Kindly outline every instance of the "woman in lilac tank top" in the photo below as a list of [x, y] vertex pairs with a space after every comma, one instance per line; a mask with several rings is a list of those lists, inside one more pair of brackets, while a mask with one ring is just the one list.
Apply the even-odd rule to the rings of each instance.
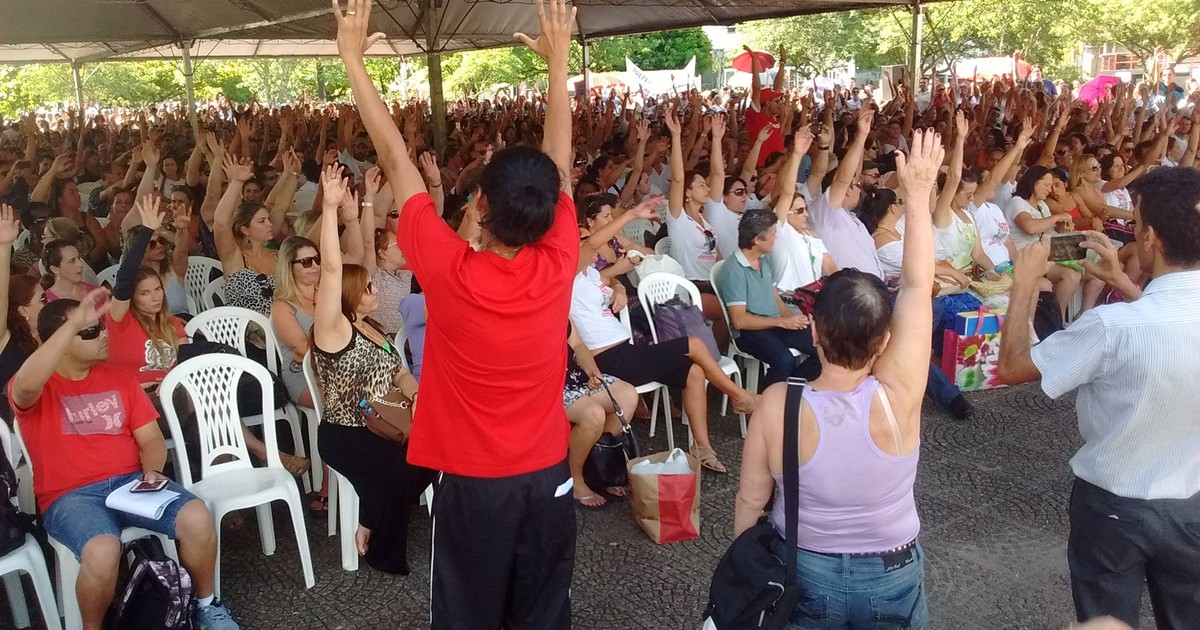
[[[916, 132], [910, 158], [897, 158], [907, 226], [899, 293], [893, 308], [883, 282], [872, 275], [849, 269], [831, 275], [816, 302], [812, 319], [813, 336], [822, 364], [822, 374], [805, 390], [800, 423], [800, 513], [796, 571], [804, 593], [793, 614], [791, 628], [924, 628], [929, 620], [923, 587], [923, 552], [916, 540], [920, 527], [912, 491], [919, 453], [920, 411], [931, 353], [932, 311], [929, 299], [934, 281], [934, 246], [929, 198], [944, 152], [939, 134]], [[786, 383], [768, 388], [749, 425], [735, 510], [734, 535], [742, 533], [759, 519], [775, 488], [782, 492], [783, 429]], [[784, 513], [781, 499], [769, 516], [780, 535], [778, 544], [783, 554]]]

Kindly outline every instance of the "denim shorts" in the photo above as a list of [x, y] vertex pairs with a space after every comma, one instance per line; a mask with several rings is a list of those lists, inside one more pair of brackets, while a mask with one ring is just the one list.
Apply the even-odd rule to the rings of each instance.
[[923, 567], [924, 553], [919, 544], [908, 551], [885, 557], [856, 557], [797, 550], [798, 580], [803, 592], [788, 626], [789, 630], [805, 630], [822, 628], [920, 630], [928, 624], [928, 608], [923, 588], [924, 574]]
[[106, 497], [116, 489], [142, 477], [143, 472], [135, 472], [113, 477], [74, 489], [56, 499], [43, 514], [42, 521], [48, 535], [73, 551], [78, 560], [84, 547], [94, 536], [111, 535], [120, 538], [122, 530], [129, 527], [138, 527], [175, 538], [175, 523], [178, 515], [185, 505], [198, 498], [174, 481], [169, 481], [167, 490], [178, 492], [180, 496], [166, 507], [161, 518], [154, 520], [108, 508], [105, 504]]

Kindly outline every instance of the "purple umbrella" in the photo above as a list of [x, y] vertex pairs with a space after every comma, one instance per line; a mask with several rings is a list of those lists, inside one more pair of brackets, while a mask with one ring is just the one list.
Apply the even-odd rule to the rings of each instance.
[[1078, 91], [1078, 99], [1093, 104], [1106, 100], [1113, 96], [1108, 87], [1120, 84], [1121, 81], [1119, 77], [1112, 75], [1101, 75], [1092, 79], [1081, 86]]

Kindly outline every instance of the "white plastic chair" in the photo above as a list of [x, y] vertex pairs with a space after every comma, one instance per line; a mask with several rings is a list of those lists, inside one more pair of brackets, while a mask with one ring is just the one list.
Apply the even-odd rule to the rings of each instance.
[[209, 283], [201, 296], [199, 304], [202, 312], [225, 305], [224, 304], [224, 294], [225, 278], [222, 276]]
[[664, 237], [655, 244], [654, 250], [656, 254], [663, 255], [670, 255], [670, 237]]
[[[653, 380], [640, 386], [634, 386], [638, 396], [652, 392], [653, 396], [651, 407], [651, 420], [649, 436], [654, 437], [656, 430], [660, 400], [667, 429], [668, 450], [674, 450], [674, 439], [672, 426], [670, 396], [669, 388], [663, 384]], [[631, 336], [629, 343], [633, 345], [629, 308], [624, 308], [619, 315], [619, 319]]]
[[[19, 628], [29, 628], [31, 623], [27, 604], [19, 572], [23, 571], [30, 575], [46, 626], [52, 630], [61, 630], [61, 624], [45, 558], [41, 548], [31, 534], [26, 534], [24, 543], [19, 548], [0, 558], [0, 575], [3, 575], [3, 583], [15, 624]], [[20, 459], [20, 445], [13, 437], [6, 424], [0, 422], [0, 441], [9, 460], [10, 465], [15, 469]]]
[[110, 287], [115, 287], [116, 276], [120, 266], [119, 263], [108, 267], [98, 273], [96, 277], [99, 285], [107, 285]]
[[101, 284], [95, 271], [86, 261], [81, 261], [83, 266], [82, 275], [83, 281], [90, 284], [97, 285]]
[[[52, 537], [48, 536], [49, 543], [55, 554], [56, 564], [56, 580], [58, 592], [58, 611], [63, 618], [63, 627], [67, 630], [82, 630], [82, 619], [77, 600], [76, 585], [80, 568], [80, 564], [73, 551]], [[141, 538], [152, 536], [159, 538], [167, 555], [178, 562], [179, 558], [174, 541], [163, 534], [136, 527], [129, 527], [121, 531], [121, 540], [123, 544]], [[23, 444], [18, 423], [14, 423], [16, 442]], [[30, 474], [30, 483], [32, 484], [32, 464], [26, 457], [26, 465]]]
[[[729, 348], [727, 352], [727, 360], [740, 359], [745, 367], [746, 372], [745, 381], [747, 390], [753, 394], [758, 393], [759, 379], [763, 369], [769, 366], [750, 354], [739, 349], [733, 336], [731, 335]], [[710, 282], [718, 298], [723, 316], [731, 333], [734, 328], [728, 314], [728, 310], [723, 299], [721, 299], [716, 280], [721, 269], [727, 261], [717, 261], [710, 271]], [[793, 357], [799, 357], [800, 353], [795, 348], [790, 348]], [[745, 426], [743, 421], [743, 437], [745, 437]]]
[[199, 305], [205, 305], [204, 297], [207, 290], [214, 279], [223, 277], [221, 264], [219, 260], [203, 256], [189, 256], [187, 268], [184, 279], [185, 292]]
[[[269, 319], [258, 312], [238, 307], [222, 306], [206, 310], [190, 319], [184, 327], [189, 338], [201, 333], [207, 340], [231, 345], [244, 357], [248, 357], [247, 336], [249, 325], [253, 324], [262, 330], [266, 341], [267, 368], [274, 377], [279, 378], [282, 358], [279, 353], [279, 346]], [[297, 456], [306, 457], [299, 410], [289, 401], [283, 400], [273, 413], [275, 419], [288, 421]], [[264, 414], [247, 416], [241, 419], [246, 426], [256, 426], [264, 424]], [[306, 492], [311, 491], [310, 477], [305, 474], [304, 479]]]
[[[684, 292], [690, 303], [698, 308], [702, 308], [701, 293], [694, 283], [678, 275], [667, 273], [653, 273], [641, 280], [638, 287], [639, 302], [646, 314], [654, 341], [659, 343], [653, 315], [656, 306]], [[742, 386], [742, 376], [736, 363], [728, 357], [717, 356], [716, 359], [721, 370], [737, 384]], [[738, 414], [742, 438], [746, 433], [746, 414]], [[723, 396], [721, 414], [727, 411], [728, 396]]]
[[192, 358], [178, 365], [167, 374], [159, 389], [171, 434], [181, 444], [184, 435], [171, 397], [178, 387], [183, 387], [193, 403], [200, 437], [201, 479], [193, 481], [186, 449], [178, 449], [182, 484], [207, 503], [214, 519], [217, 531], [218, 559], [214, 574], [214, 592], [219, 598], [221, 519], [230, 511], [256, 507], [264, 555], [272, 555], [277, 547], [270, 503], [280, 499], [287, 503], [294, 527], [306, 588], [314, 587], [315, 581], [299, 491], [292, 477], [280, 461], [274, 423], [264, 423], [263, 430], [267, 453], [267, 466], [259, 468], [253, 466], [244, 440], [237, 403], [237, 385], [243, 374], [248, 374], [259, 382], [262, 393], [262, 409], [271, 409], [274, 405], [274, 388], [268, 370], [250, 359], [236, 356], [212, 354]]
[[14, 243], [13, 246], [14, 251], [19, 250], [27, 244], [31, 236], [31, 231], [23, 228]]
[[401, 324], [394, 337], [393, 344], [399, 354], [400, 359], [405, 369], [411, 369], [406, 353], [407, 335], [405, 326]]

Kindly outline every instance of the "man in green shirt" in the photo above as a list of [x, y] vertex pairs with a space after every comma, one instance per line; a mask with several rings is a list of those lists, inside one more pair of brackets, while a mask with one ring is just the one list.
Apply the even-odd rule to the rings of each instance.
[[[770, 256], [776, 239], [777, 219], [775, 214], [766, 210], [747, 210], [740, 219], [738, 229], [738, 252], [722, 266], [716, 278], [717, 290], [727, 308], [733, 336], [739, 348], [768, 365], [763, 387], [786, 380], [790, 375], [814, 380], [820, 374], [821, 366], [806, 316], [794, 313], [783, 301], [775, 288], [775, 278]], [[805, 357], [800, 365], [795, 365], [793, 349]]]

